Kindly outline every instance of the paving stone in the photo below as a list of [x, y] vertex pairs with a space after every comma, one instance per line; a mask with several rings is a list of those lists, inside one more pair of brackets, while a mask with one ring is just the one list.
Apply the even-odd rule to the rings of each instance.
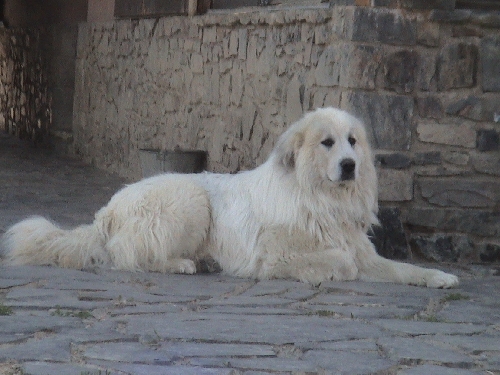
[[196, 358], [190, 360], [190, 364], [206, 367], [224, 367], [229, 366], [244, 370], [259, 370], [275, 372], [276, 371], [290, 372], [294, 371], [299, 372], [317, 372], [321, 367], [312, 362], [298, 359], [288, 358], [234, 358], [230, 359], [212, 358]]
[[479, 371], [473, 371], [466, 369], [452, 368], [442, 367], [435, 365], [425, 364], [420, 366], [409, 369], [398, 371], [398, 375], [426, 375], [430, 374], [437, 375], [479, 375], [483, 373]]
[[[121, 374], [126, 373], [126, 374], [143, 375], [166, 375], [164, 374], [173, 375], [230, 375], [234, 374], [234, 370], [230, 369], [216, 368], [206, 368], [187, 365], [186, 366], [176, 365], [172, 365], [168, 366], [164, 365], [131, 364], [115, 363], [110, 363], [100, 362], [107, 368], [112, 369], [117, 371]], [[109, 375], [115, 375], [113, 373]]]
[[437, 361], [441, 363], [452, 364], [465, 364], [469, 367], [473, 363], [473, 359], [465, 355], [460, 352], [441, 348], [437, 345], [431, 344], [423, 340], [415, 338], [390, 337], [384, 337], [379, 340], [378, 343], [387, 354], [390, 359], [396, 361], [404, 361], [408, 363], [424, 361]]
[[[23, 363], [22, 367], [25, 374], [36, 375], [68, 375], [97, 374], [99, 373], [98, 369], [90, 367], [73, 364], [50, 363], [48, 362], [34, 361], [36, 362], [27, 362]], [[108, 373], [107, 375], [113, 375]]]
[[61, 317], [57, 316], [43, 317], [38, 317], [34, 318], [29, 316], [19, 316], [15, 314], [8, 316], [0, 316], [0, 333], [9, 334], [16, 334], [33, 333], [41, 331], [58, 332], [63, 331], [63, 332], [76, 327], [82, 327], [83, 325], [80, 319], [72, 317]]
[[20, 288], [9, 292], [6, 297], [6, 306], [31, 307], [41, 307], [54, 308], [58, 307], [62, 308], [79, 309], [83, 309], [88, 310], [104, 306], [106, 303], [102, 301], [79, 300], [77, 293], [47, 289], [25, 288]]
[[34, 360], [51, 362], [69, 362], [71, 358], [70, 347], [70, 340], [62, 339], [55, 337], [47, 337], [49, 338], [35, 339], [10, 347], [0, 348], [0, 361], [10, 360], [21, 361], [34, 361]]
[[378, 372], [388, 371], [396, 362], [382, 357], [377, 353], [368, 353], [350, 352], [346, 351], [336, 352], [324, 350], [313, 350], [307, 352], [303, 357], [304, 360], [317, 364], [318, 367], [325, 370], [348, 374], [372, 374]]
[[[148, 331], [155, 332], [164, 340], [177, 339], [206, 340], [213, 340], [221, 342], [240, 342], [277, 344], [294, 343], [338, 339], [356, 339], [368, 334], [372, 337], [380, 335], [379, 329], [359, 322], [352, 322], [315, 316], [243, 315], [237, 316], [226, 314], [214, 314], [186, 313], [181, 316], [174, 314], [166, 314], [154, 317], [122, 317], [127, 323], [127, 333], [132, 334], [140, 334], [144, 332], [144, 327], [148, 327]], [[307, 331], [303, 330], [304, 325], [308, 327]], [[274, 328], [279, 326], [279, 330]]]
[[427, 322], [423, 321], [413, 321], [389, 319], [381, 319], [376, 322], [377, 325], [398, 334], [421, 335], [452, 334], [466, 334], [468, 335], [484, 333], [488, 327], [484, 325], [464, 325], [456, 323]]
[[431, 338], [437, 342], [445, 344], [450, 347], [457, 347], [466, 351], [472, 354], [474, 352], [489, 351], [493, 351], [500, 352], [500, 348], [498, 345], [500, 338], [500, 334], [486, 334], [480, 337], [471, 336], [439, 335]]

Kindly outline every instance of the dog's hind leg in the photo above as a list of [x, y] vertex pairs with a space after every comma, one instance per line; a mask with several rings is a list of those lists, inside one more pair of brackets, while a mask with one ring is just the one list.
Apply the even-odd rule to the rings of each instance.
[[[196, 267], [194, 261], [205, 241], [209, 230], [211, 217], [209, 199], [204, 189], [192, 181], [179, 176], [168, 180], [161, 184], [156, 184], [149, 186], [147, 192], [141, 192], [141, 198], [131, 202], [124, 210], [122, 201], [118, 201], [113, 205], [98, 214], [104, 226], [111, 228], [105, 247], [109, 254], [114, 267], [121, 269], [192, 274], [196, 272]], [[120, 210], [118, 215], [114, 209]]]

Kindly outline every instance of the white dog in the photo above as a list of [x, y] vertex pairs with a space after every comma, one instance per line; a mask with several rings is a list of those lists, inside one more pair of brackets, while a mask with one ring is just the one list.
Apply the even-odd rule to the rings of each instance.
[[63, 230], [44, 218], [34, 217], [16, 224], [5, 233], [3, 240], [7, 258], [14, 264], [36, 264], [78, 268], [94, 265], [108, 265], [118, 269], [184, 273], [196, 273], [196, 262], [208, 255], [218, 262], [226, 274], [260, 279], [289, 278], [316, 284], [326, 280], [362, 280], [394, 282], [445, 288], [456, 286], [459, 278], [444, 272], [391, 261], [379, 256], [367, 234], [371, 226], [377, 223], [377, 180], [371, 152], [362, 122], [339, 109], [325, 108], [310, 113], [294, 124], [280, 137], [268, 160], [256, 169], [232, 175], [210, 174], [165, 174], [146, 179], [126, 187], [114, 195], [107, 206], [98, 211], [93, 224], [81, 226], [71, 230]]

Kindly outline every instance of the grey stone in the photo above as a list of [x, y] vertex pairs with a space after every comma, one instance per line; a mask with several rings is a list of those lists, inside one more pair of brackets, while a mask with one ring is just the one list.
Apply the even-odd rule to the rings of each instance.
[[413, 339], [407, 338], [394, 337], [390, 338], [381, 338], [378, 343], [388, 355], [389, 358], [396, 361], [404, 361], [407, 363], [418, 363], [421, 361], [436, 361], [440, 363], [453, 364], [467, 364], [467, 366], [472, 365], [473, 360], [459, 351], [450, 350], [441, 348], [437, 345], [425, 341], [421, 339]]
[[[166, 375], [164, 374], [173, 375], [230, 375], [234, 374], [234, 369], [214, 368], [205, 368], [197, 366], [173, 365], [159, 365], [137, 364], [132, 364], [101, 362], [101, 368], [104, 364], [107, 368], [111, 368], [117, 371], [116, 374], [122, 374], [124, 373], [138, 375]], [[109, 375], [115, 375], [114, 373]], [[88, 375], [93, 375], [92, 373]]]
[[32, 362], [27, 362], [23, 363], [23, 369], [24, 373], [32, 375], [45, 375], [49, 374], [54, 375], [67, 375], [98, 374], [98, 372], [94, 367], [73, 364], [57, 363], [52, 363], [37, 361]]
[[497, 306], [488, 306], [478, 301], [474, 304], [470, 304], [469, 302], [462, 300], [449, 302], [440, 312], [436, 314], [437, 319], [448, 322], [462, 323], [466, 322], [478, 324], [484, 324], [491, 321], [498, 321], [500, 318], [500, 312]]
[[335, 352], [324, 350], [310, 350], [303, 357], [304, 360], [314, 363], [320, 368], [330, 371], [353, 374], [372, 374], [378, 372], [382, 372], [386, 371], [395, 364], [395, 362], [382, 357], [378, 353], [362, 352], [363, 353], [345, 351]]
[[393, 259], [409, 259], [411, 255], [405, 232], [400, 217], [401, 213], [398, 208], [384, 207], [380, 209], [378, 216], [381, 225], [373, 227], [374, 236], [370, 239], [374, 243], [378, 253], [386, 258]]
[[449, 345], [451, 347], [457, 347], [466, 351], [470, 353], [485, 351], [498, 351], [498, 340], [500, 340], [500, 335], [496, 334], [486, 334], [481, 337], [468, 336], [464, 336], [444, 335], [440, 334], [433, 338], [437, 342]]
[[439, 30], [440, 32], [439, 24], [424, 21], [420, 21], [422, 22], [417, 23], [417, 40], [418, 44], [421, 44], [425, 46], [435, 47], [439, 45]]
[[0, 360], [4, 361], [8, 360], [23, 361], [36, 361], [34, 360], [52, 362], [69, 362], [71, 357], [70, 348], [70, 341], [66, 339], [62, 339], [55, 337], [49, 337], [47, 338], [37, 339], [13, 346], [0, 348]]
[[[456, 124], [419, 123], [417, 127], [417, 132], [419, 140], [423, 142], [445, 145], [460, 146], [469, 148], [473, 148], [475, 144], [475, 134], [474, 127], [469, 124], [464, 123]], [[444, 172], [443, 175], [447, 175]]]
[[480, 51], [481, 55], [482, 83], [483, 90], [487, 92], [500, 92], [500, 37], [495, 35], [485, 37], [481, 40]]
[[477, 131], [477, 135], [476, 148], [480, 151], [496, 151], [500, 149], [500, 135], [497, 131], [488, 129], [481, 129]]
[[407, 156], [403, 154], [397, 153], [390, 154], [377, 154], [375, 158], [376, 165], [386, 168], [401, 169], [408, 168], [411, 164], [411, 159]]
[[412, 174], [409, 171], [392, 169], [378, 168], [379, 190], [379, 200], [384, 202], [411, 201], [413, 198], [414, 191]]
[[456, 262], [461, 258], [467, 258], [474, 251], [474, 245], [471, 240], [464, 236], [435, 234], [430, 236], [424, 235], [415, 235], [417, 234], [411, 236], [410, 242], [415, 250], [419, 254], [426, 258], [424, 259], [441, 262]]
[[500, 176], [500, 153], [477, 153], [473, 154], [471, 158], [474, 169], [479, 172], [496, 176]]
[[384, 67], [384, 77], [385, 81], [384, 86], [387, 89], [396, 91], [398, 93], [410, 93], [414, 91], [416, 81], [417, 67], [419, 63], [419, 55], [417, 52], [410, 50], [401, 50], [385, 56]]
[[11, 334], [32, 334], [36, 332], [43, 331], [64, 332], [72, 328], [78, 328], [83, 326], [83, 325], [80, 319], [72, 317], [60, 317], [56, 316], [44, 317], [38, 317], [35, 319], [29, 316], [23, 316], [11, 315], [9, 316], [0, 316], [0, 333]]
[[353, 41], [364, 42], [380, 42], [385, 44], [406, 45], [412, 45], [416, 44], [416, 39], [417, 35], [416, 28], [416, 21], [405, 17], [401, 11], [376, 8], [362, 7], [355, 7], [354, 12], [349, 31], [348, 38]]
[[468, 152], [460, 151], [448, 151], [443, 153], [443, 161], [454, 165], [467, 167], [471, 158], [469, 153]]
[[432, 1], [424, 0], [401, 0], [401, 6], [405, 8], [414, 9], [438, 9], [452, 11], [455, 9], [455, 0], [430, 0]]
[[377, 148], [392, 150], [408, 150], [411, 138], [411, 122], [413, 114], [413, 100], [407, 97], [403, 96], [375, 94], [359, 92], [342, 93], [341, 102], [341, 108], [348, 110], [360, 117], [367, 126], [369, 135], [373, 145]]
[[444, 114], [443, 111], [443, 107], [441, 101], [438, 97], [434, 96], [428, 96], [424, 97], [417, 97], [417, 106], [420, 117], [427, 118], [431, 118], [438, 119], [442, 118]]
[[49, 306], [53, 308], [59, 307], [62, 308], [86, 310], [102, 307], [105, 303], [100, 300], [91, 300], [79, 299], [76, 293], [65, 291], [36, 289], [26, 287], [28, 288], [16, 289], [9, 292], [6, 297], [6, 305], [11, 305], [27, 307], [36, 307]]
[[[380, 334], [379, 329], [357, 322], [349, 322], [315, 316], [246, 315], [186, 313], [182, 315], [176, 314], [165, 314], [152, 317], [124, 317], [120, 319], [127, 321], [127, 333], [132, 334], [144, 334], [144, 327], [148, 327], [148, 331], [155, 332], [164, 340], [180, 339], [201, 340], [213, 340], [223, 343], [238, 341], [240, 337], [245, 337], [245, 342], [275, 344], [310, 342], [321, 340], [342, 340], [359, 338], [366, 335], [376, 336]], [[307, 331], [302, 330], [305, 325], [309, 327]], [[166, 320], [169, 324], [163, 324]], [[275, 327], [281, 327], [277, 331]]]
[[467, 98], [459, 100], [448, 105], [446, 109], [446, 113], [452, 115], [465, 117], [477, 120], [481, 119], [482, 116], [481, 111], [481, 99], [476, 96], [468, 96]]
[[471, 18], [472, 11], [468, 10], [460, 9], [452, 11], [448, 11], [437, 9], [430, 11], [429, 21], [434, 21], [445, 22], [456, 23], [460, 23], [466, 21]]
[[441, 152], [437, 151], [432, 151], [430, 152], [425, 152], [415, 153], [412, 160], [413, 164], [422, 166], [425, 165], [436, 165], [441, 164]]
[[340, 64], [339, 61], [339, 51], [331, 45], [325, 49], [321, 54], [318, 61], [315, 71], [315, 75], [316, 81], [319, 86], [333, 86], [338, 85], [339, 81]]
[[481, 334], [487, 330], [487, 326], [483, 325], [466, 325], [457, 323], [437, 322], [414, 321], [410, 320], [392, 319], [384, 319], [376, 322], [375, 324], [400, 336], [409, 335], [415, 336], [434, 335], [456, 335], [461, 334], [466, 335]]
[[480, 250], [479, 255], [481, 261], [486, 262], [496, 262], [500, 260], [500, 244], [486, 243], [480, 246]]
[[342, 60], [339, 77], [339, 85], [342, 87], [353, 88], [374, 89], [376, 85], [377, 74], [380, 68], [380, 64], [379, 62], [382, 57], [381, 48], [370, 45], [360, 45], [344, 44], [340, 50], [341, 52]]
[[453, 210], [434, 208], [413, 208], [408, 214], [407, 219], [407, 223], [413, 226], [426, 227], [432, 230], [447, 231], [452, 231], [475, 234], [481, 236], [495, 237], [500, 235], [500, 213], [496, 212], [483, 211], [479, 210]]
[[443, 47], [439, 55], [437, 63], [437, 76], [438, 90], [443, 91], [454, 88], [470, 87], [474, 86], [477, 80], [477, 70], [478, 50], [476, 46], [472, 44], [462, 43], [455, 43]]
[[440, 206], [465, 207], [474, 207], [478, 208], [495, 206], [500, 199], [500, 192], [497, 185], [494, 181], [486, 180], [478, 180], [472, 181], [462, 178], [444, 179], [432, 179], [420, 179], [418, 183], [420, 187], [422, 196], [430, 203]]
[[437, 375], [479, 375], [482, 373], [479, 371], [472, 371], [468, 369], [450, 368], [438, 365], [424, 364], [425, 365], [420, 365], [409, 369], [405, 369], [397, 372], [401, 375], [426, 375], [430, 374]]

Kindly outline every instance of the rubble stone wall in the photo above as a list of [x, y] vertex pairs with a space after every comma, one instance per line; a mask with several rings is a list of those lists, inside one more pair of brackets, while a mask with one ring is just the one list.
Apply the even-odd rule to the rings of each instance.
[[[217, 172], [234, 172], [254, 167], [265, 160], [280, 133], [306, 111], [319, 107], [333, 105], [350, 111], [364, 120], [376, 151], [383, 222], [391, 228], [380, 235], [388, 256], [405, 259], [412, 254], [440, 261], [499, 261], [500, 254], [500, 14], [493, 12], [484, 13], [461, 10], [405, 10], [380, 7], [336, 6], [331, 8], [215, 13], [192, 17], [175, 17], [80, 25], [77, 56], [74, 114], [74, 152], [97, 166], [134, 179], [140, 178], [139, 149], [208, 151], [208, 169]], [[402, 227], [404, 231], [402, 241], [409, 240], [411, 251], [389, 235]]]
[[0, 129], [24, 139], [29, 139], [35, 142], [46, 141], [52, 117], [51, 110], [51, 96], [48, 90], [46, 70], [42, 57], [43, 42], [41, 37], [42, 31], [38, 29], [13, 28], [9, 29], [0, 26]]

